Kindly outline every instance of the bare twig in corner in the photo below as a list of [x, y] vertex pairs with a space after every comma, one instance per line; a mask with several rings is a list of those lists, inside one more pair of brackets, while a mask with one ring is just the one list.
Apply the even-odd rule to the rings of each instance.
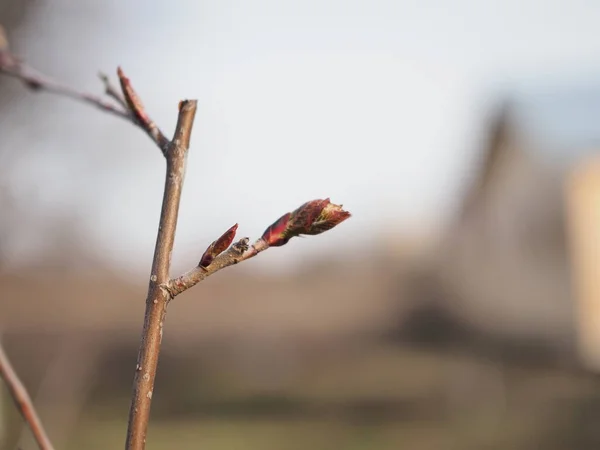
[[16, 406], [25, 421], [29, 427], [38, 445], [41, 450], [53, 450], [54, 448], [48, 436], [36, 411], [32, 401], [27, 391], [14, 370], [11, 363], [1, 344], [0, 347], [0, 375], [3, 379]]
[[96, 95], [73, 88], [39, 72], [26, 64], [19, 58], [11, 53], [8, 42], [0, 25], [0, 73], [19, 79], [27, 86], [34, 90], [41, 90], [56, 94], [64, 97], [68, 97], [93, 106], [103, 111], [122, 118], [142, 128], [157, 145], [164, 154], [169, 141], [146, 114], [141, 121], [136, 109], [131, 110], [130, 106], [111, 83], [106, 75], [99, 75], [104, 85], [106, 94], [111, 98], [116, 101], [118, 106]]
[[70, 86], [64, 84], [38, 72], [24, 63], [21, 59], [11, 53], [5, 36], [2, 28], [0, 25], [0, 71], [6, 75], [16, 78], [22, 81], [25, 85], [34, 90], [43, 90], [63, 96], [72, 98], [94, 106], [104, 111], [133, 122], [133, 117], [128, 111], [92, 94], [78, 90]]
[[64, 85], [59, 82], [39, 73], [23, 63], [16, 61], [11, 65], [6, 65], [0, 66], [0, 71], [7, 75], [20, 79], [30, 88], [36, 90], [43, 90], [63, 96], [69, 97], [92, 105], [106, 112], [110, 113], [128, 120], [132, 119], [129, 113], [98, 97], [92, 94], [77, 90], [67, 85]]
[[178, 120], [173, 138], [169, 140], [149, 117], [131, 83], [119, 67], [118, 74], [122, 95], [110, 83], [107, 77], [101, 75], [106, 94], [118, 103], [118, 107], [100, 98], [63, 85], [34, 71], [9, 52], [7, 41], [3, 41], [0, 27], [0, 72], [18, 78], [32, 88], [43, 89], [95, 105], [101, 109], [127, 119], [144, 130], [161, 150], [166, 159], [166, 173], [162, 207], [146, 304], [143, 329], [134, 378], [126, 441], [126, 450], [144, 450], [165, 319], [168, 304], [173, 298], [219, 270], [249, 259], [269, 248], [285, 245], [291, 238], [302, 235], [316, 235], [328, 230], [350, 217], [350, 213], [326, 199], [309, 201], [292, 212], [285, 214], [265, 230], [262, 236], [249, 247], [249, 238], [244, 238], [233, 244], [238, 224], [233, 226], [207, 248], [196, 267], [177, 278], [170, 279], [171, 256], [173, 248], [186, 162], [196, 110], [196, 100], [187, 100], [180, 102]]

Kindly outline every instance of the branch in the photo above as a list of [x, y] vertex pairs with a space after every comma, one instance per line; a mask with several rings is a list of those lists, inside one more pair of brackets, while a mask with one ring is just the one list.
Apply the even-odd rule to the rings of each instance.
[[94, 106], [104, 111], [132, 122], [133, 118], [129, 112], [121, 109], [97, 96], [83, 91], [78, 90], [70, 86], [61, 83], [41, 73], [21, 62], [15, 59], [12, 64], [0, 64], [0, 71], [6, 75], [19, 79], [25, 83], [28, 87], [34, 90], [42, 90], [62, 96], [68, 97]]
[[[220, 270], [251, 258], [259, 252], [250, 251], [248, 246], [249, 238], [244, 238], [235, 243], [224, 252], [215, 258], [211, 264], [205, 268], [200, 264], [191, 270], [180, 276], [170, 281], [167, 288], [170, 294], [173, 298], [188, 289], [194, 286], [209, 276]], [[263, 250], [268, 248], [264, 246]]]
[[3, 379], [16, 406], [32, 433], [38, 445], [41, 450], [53, 450], [54, 448], [46, 432], [36, 411], [32, 401], [25, 387], [14, 370], [11, 363], [1, 344], [0, 346], [0, 375]]
[[292, 212], [286, 213], [265, 230], [263, 234], [252, 246], [248, 247], [249, 238], [244, 238], [222, 252], [234, 240], [237, 224], [228, 230], [216, 241], [209, 246], [196, 267], [173, 280], [165, 287], [173, 298], [220, 270], [247, 260], [272, 247], [284, 246], [292, 237], [304, 235], [315, 235], [320, 234], [336, 226], [350, 217], [350, 213], [343, 210], [342, 205], [332, 204], [328, 198], [323, 200], [314, 200], [305, 203]]
[[155, 142], [162, 152], [166, 154], [169, 141], [144, 110], [128, 79], [119, 67], [118, 73], [124, 95], [119, 94], [117, 90], [110, 82], [107, 76], [103, 74], [98, 75], [105, 86], [105, 94], [116, 101], [118, 105], [113, 104], [96, 95], [82, 91], [60, 82], [38, 71], [24, 63], [22, 59], [11, 53], [3, 30], [0, 25], [0, 73], [20, 80], [28, 87], [33, 90], [44, 91], [73, 99], [93, 106], [101, 110], [126, 120], [140, 127]]
[[[237, 227], [237, 223], [210, 245], [202, 256], [198, 266], [178, 278], [171, 280], [169, 274], [187, 158], [197, 105], [195, 100], [180, 101], [178, 119], [173, 138], [169, 140], [149, 117], [131, 83], [120, 68], [117, 70], [122, 94], [113, 86], [105, 75], [99, 75], [105, 87], [105, 94], [118, 104], [113, 104], [93, 95], [60, 83], [30, 68], [10, 52], [7, 41], [0, 26], [0, 72], [19, 79], [32, 89], [43, 90], [72, 98], [92, 105], [102, 110], [127, 120], [143, 129], [161, 150], [166, 159], [166, 173], [162, 207], [146, 303], [144, 321], [134, 378], [126, 441], [126, 450], [144, 450], [167, 306], [173, 298], [219, 270], [249, 259], [269, 248], [285, 245], [291, 238], [302, 235], [316, 235], [332, 228], [351, 216], [340, 205], [331, 204], [330, 199], [309, 201], [292, 212], [285, 214], [265, 230], [262, 236], [249, 248], [249, 238], [243, 238], [232, 245]], [[18, 407], [34, 432], [42, 449], [52, 449], [27, 394], [3, 354], [0, 354], [2, 375], [7, 381]]]
[[146, 436], [163, 331], [163, 327], [168, 303], [172, 298], [165, 287], [169, 282], [169, 275], [180, 201], [184, 177], [186, 160], [196, 108], [196, 100], [188, 100], [180, 103], [178, 120], [173, 139], [169, 144], [166, 154], [167, 168], [162, 208], [146, 304], [146, 309], [141, 341], [134, 378], [132, 399], [130, 407], [126, 446], [127, 450], [141, 450], [145, 448]]

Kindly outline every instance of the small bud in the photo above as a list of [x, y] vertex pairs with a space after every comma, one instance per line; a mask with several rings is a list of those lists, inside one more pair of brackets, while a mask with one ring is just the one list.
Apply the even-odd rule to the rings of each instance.
[[220, 237], [215, 241], [211, 243], [202, 256], [200, 261], [199, 266], [205, 268], [209, 266], [215, 258], [227, 249], [232, 243], [235, 237], [238, 226], [238, 224], [236, 224], [229, 229]]
[[284, 245], [293, 237], [303, 235], [317, 235], [334, 227], [351, 216], [349, 212], [343, 210], [341, 205], [332, 204], [328, 198], [310, 201], [305, 203], [291, 213], [287, 213], [266, 229], [261, 238], [268, 246], [275, 247]]
[[309, 230], [306, 234], [311, 235], [316, 235], [331, 229], [350, 217], [352, 215], [343, 209], [343, 205], [338, 205], [328, 202], [326, 206], [322, 210], [320, 214], [312, 224]]
[[126, 103], [138, 121], [142, 123], [148, 123], [150, 120], [145, 111], [145, 109], [139, 97], [132, 86], [129, 78], [124, 73], [120, 66], [118, 67], [117, 72], [121, 87]]

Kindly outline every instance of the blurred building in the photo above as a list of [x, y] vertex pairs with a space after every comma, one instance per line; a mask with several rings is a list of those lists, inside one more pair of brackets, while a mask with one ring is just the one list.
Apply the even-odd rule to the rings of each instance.
[[[600, 169], [598, 163], [600, 132], [600, 91], [582, 92], [578, 89], [546, 91], [544, 96], [532, 96], [529, 103], [516, 101], [504, 104], [490, 121], [486, 142], [482, 143], [476, 175], [466, 192], [462, 206], [454, 223], [445, 234], [425, 282], [431, 301], [416, 306], [414, 317], [422, 317], [424, 311], [444, 317], [444, 321], [464, 325], [473, 333], [482, 335], [508, 346], [513, 354], [525, 357], [547, 355], [553, 359], [583, 361], [589, 368], [600, 369], [600, 249], [594, 243], [599, 241]], [[431, 327], [443, 327], [438, 319]]]

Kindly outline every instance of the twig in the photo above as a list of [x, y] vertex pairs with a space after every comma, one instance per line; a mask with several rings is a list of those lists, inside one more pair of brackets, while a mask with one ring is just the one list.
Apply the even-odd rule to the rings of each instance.
[[[157, 126], [144, 111], [144, 116], [138, 115], [143, 110], [143, 106], [129, 103], [125, 99], [110, 82], [109, 78], [103, 74], [98, 74], [105, 87], [105, 93], [119, 104], [117, 106], [96, 95], [73, 88], [39, 72], [26, 64], [22, 60], [11, 53], [8, 47], [8, 43], [3, 35], [3, 31], [0, 26], [0, 73], [19, 79], [27, 86], [34, 90], [42, 90], [62, 96], [71, 98], [91, 105], [103, 111], [124, 119], [142, 128], [161, 150], [165, 154], [169, 141]], [[118, 73], [123, 87], [123, 82], [130, 84], [120, 69]]]
[[0, 72], [12, 77], [17, 78], [24, 82], [27, 86], [35, 90], [44, 90], [48, 92], [78, 100], [96, 107], [104, 111], [130, 121], [134, 122], [132, 115], [127, 111], [119, 108], [97, 96], [83, 91], [80, 91], [70, 86], [61, 83], [53, 79], [38, 72], [32, 68], [19, 61], [15, 61], [12, 65], [0, 65]]
[[248, 247], [249, 238], [244, 238], [224, 251], [234, 238], [237, 224], [228, 230], [216, 241], [209, 246], [196, 267], [177, 278], [170, 281], [167, 288], [171, 296], [174, 297], [195, 285], [209, 276], [222, 269], [249, 259], [255, 256], [271, 247], [283, 246], [293, 237], [303, 235], [315, 235], [320, 234], [336, 226], [350, 217], [350, 213], [343, 210], [342, 205], [332, 204], [328, 198], [309, 201], [305, 203], [292, 212], [286, 213], [265, 230], [263, 234], [252, 246]]
[[148, 134], [157, 145], [165, 157], [167, 157], [167, 152], [169, 148], [170, 142], [147, 113], [139, 97], [133, 88], [128, 77], [127, 78], [120, 67], [119, 67], [117, 71], [123, 94], [125, 103], [133, 115], [137, 124]]
[[15, 371], [1, 344], [0, 345], [0, 375], [3, 379], [14, 402], [24, 420], [29, 427], [38, 445], [41, 450], [53, 450], [54, 448], [45, 430], [28, 393]]
[[265, 241], [259, 240], [252, 246], [248, 247], [249, 238], [243, 238], [217, 257], [206, 269], [199, 264], [191, 270], [176, 278], [170, 281], [168, 288], [172, 297], [176, 296], [200, 282], [209, 276], [224, 268], [234, 265], [251, 258], [268, 248]]
[[184, 177], [186, 160], [196, 108], [196, 100], [188, 100], [181, 102], [176, 130], [166, 155], [167, 161], [167, 169], [162, 208], [146, 304], [146, 309], [141, 341], [135, 373], [132, 399], [130, 409], [126, 445], [126, 449], [137, 450], [144, 450], [157, 366], [163, 333], [163, 327], [168, 304], [171, 297], [166, 287], [169, 282], [169, 273], [180, 201]]

